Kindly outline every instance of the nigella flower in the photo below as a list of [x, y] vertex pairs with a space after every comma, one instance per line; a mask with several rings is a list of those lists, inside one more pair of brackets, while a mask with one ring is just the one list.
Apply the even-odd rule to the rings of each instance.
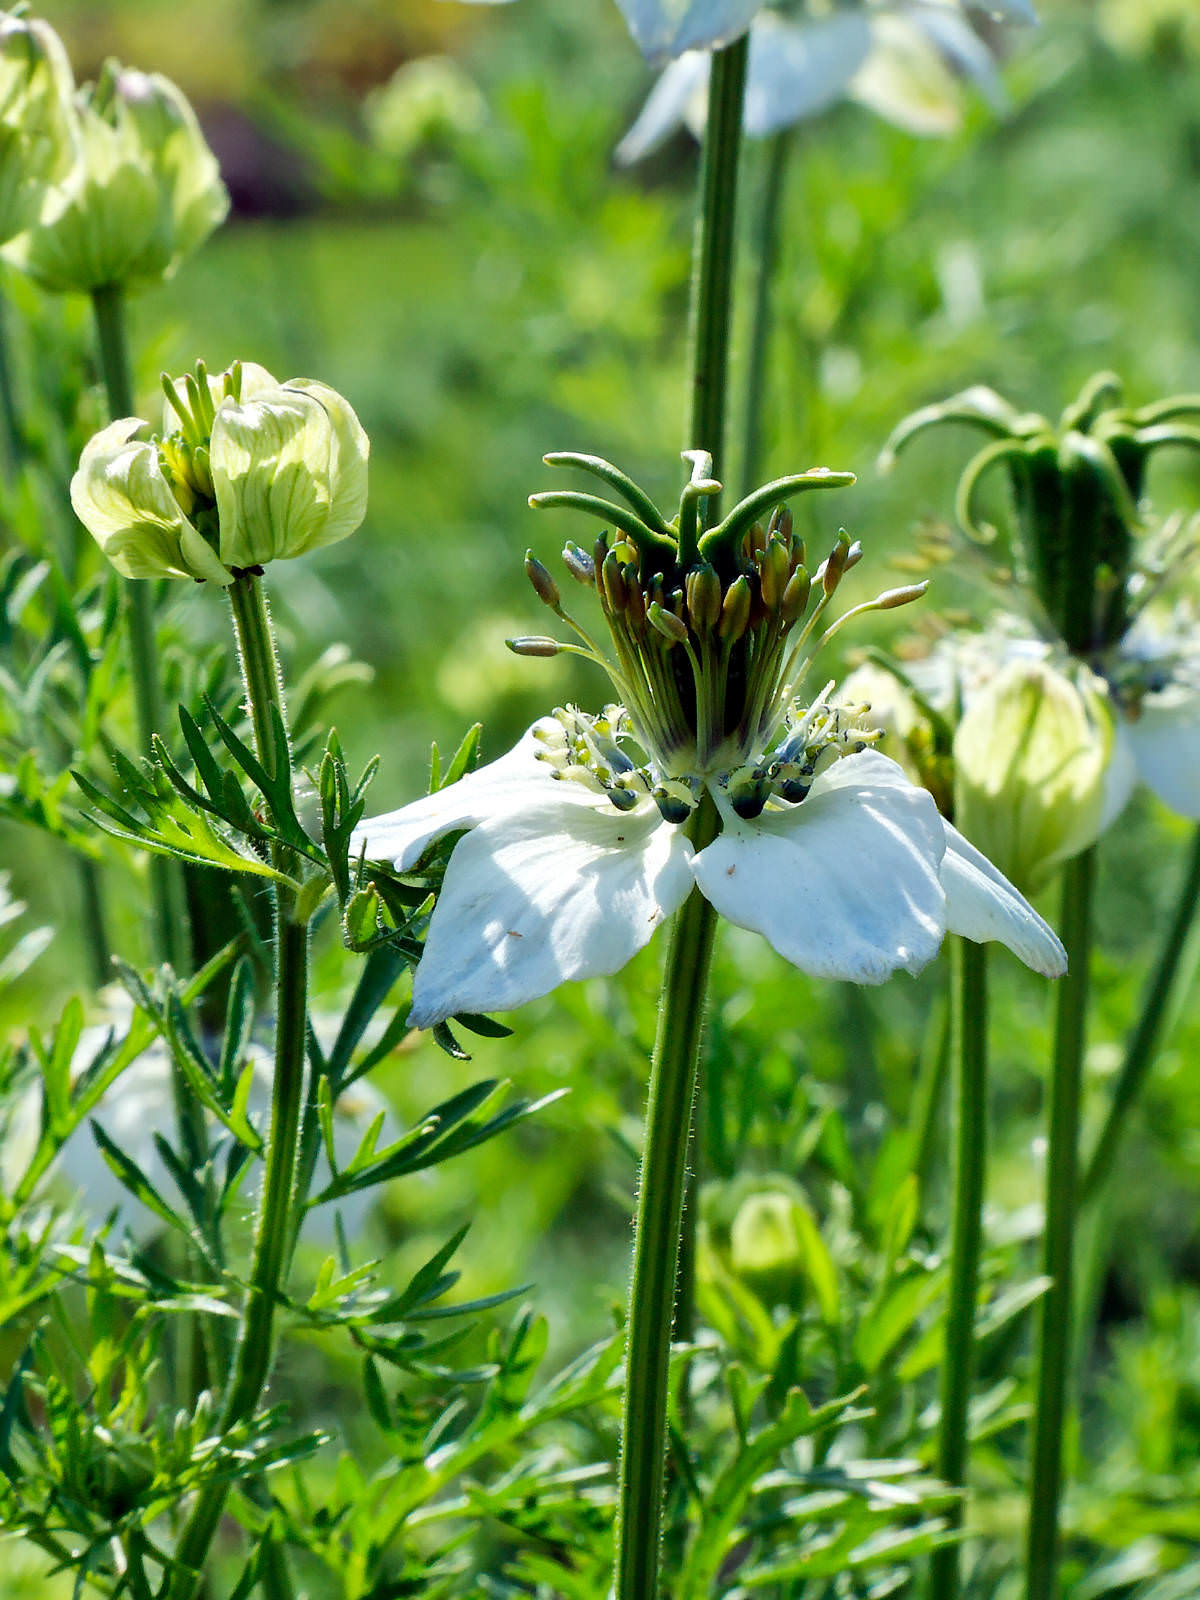
[[[699, 534], [698, 502], [720, 491], [707, 456], [698, 453], [677, 516], [669, 523], [644, 493], [607, 463], [579, 455], [546, 458], [593, 472], [621, 494], [627, 506], [568, 492], [533, 497], [536, 505], [569, 505], [602, 516], [620, 531], [587, 553], [569, 542], [563, 555], [569, 572], [598, 593], [617, 657], [609, 662], [564, 609], [557, 586], [544, 566], [527, 556], [527, 571], [539, 595], [583, 640], [579, 646], [539, 637], [511, 641], [517, 653], [535, 656], [570, 650], [603, 665], [622, 700], [596, 717], [570, 707], [538, 720], [508, 754], [440, 791], [360, 826], [353, 847], [403, 874], [444, 834], [467, 830], [452, 852], [414, 983], [412, 1022], [427, 1027], [460, 1011], [510, 1010], [570, 979], [613, 973], [627, 962], [696, 887], [729, 921], [763, 934], [783, 957], [814, 975], [874, 984], [901, 968], [916, 973], [936, 955], [946, 931], [1004, 943], [1035, 970], [1055, 976], [1066, 967], [1062, 945], [1011, 884], [940, 815], [929, 793], [912, 784], [897, 764], [874, 750], [866, 706], [838, 706], [829, 685], [807, 706], [797, 696], [822, 616], [845, 573], [862, 553], [844, 534], [811, 576], [782, 498], [793, 492], [854, 481], [823, 469], [775, 482], [747, 498], [716, 527]], [[924, 592], [922, 585], [881, 595], [843, 616], [901, 605]], [[766, 528], [756, 518], [776, 508]]]
[[[745, 132], [759, 138], [828, 110], [846, 95], [907, 131], [919, 135], [949, 134], [960, 124], [958, 80], [969, 79], [996, 109], [1005, 109], [1006, 99], [992, 45], [972, 23], [972, 12], [1030, 24], [1037, 19], [1028, 3], [962, 7], [953, 0], [900, 0], [890, 4], [862, 3], [829, 11], [787, 7], [760, 9], [750, 25], [744, 115]], [[638, 117], [617, 148], [618, 160], [628, 164], [641, 159], [683, 124], [699, 138], [705, 121], [710, 52], [695, 47], [669, 61]]]
[[[924, 429], [952, 422], [981, 428], [990, 438], [961, 474], [956, 500], [956, 520], [978, 548], [1000, 556], [993, 572], [1003, 577], [1006, 603], [1024, 604], [1025, 618], [999, 616], [984, 633], [947, 639], [912, 676], [941, 708], [953, 704], [968, 715], [989, 681], [1014, 661], [1036, 662], [1070, 679], [1078, 693], [1103, 703], [1103, 715], [1094, 719], [1097, 738], [1105, 744], [1105, 795], [1092, 838], [1114, 821], [1139, 780], [1178, 814], [1200, 821], [1200, 626], [1186, 603], [1166, 611], [1164, 597], [1182, 593], [1200, 554], [1200, 520], [1176, 515], [1155, 523], [1144, 494], [1148, 458], [1162, 447], [1200, 448], [1200, 433], [1191, 420], [1200, 413], [1200, 399], [1185, 394], [1136, 409], [1127, 405], [1119, 379], [1103, 372], [1091, 380], [1056, 422], [1018, 409], [982, 385], [918, 411], [897, 426], [880, 459], [883, 468]], [[1008, 479], [1009, 515], [999, 530], [980, 515], [981, 488], [997, 470]]]

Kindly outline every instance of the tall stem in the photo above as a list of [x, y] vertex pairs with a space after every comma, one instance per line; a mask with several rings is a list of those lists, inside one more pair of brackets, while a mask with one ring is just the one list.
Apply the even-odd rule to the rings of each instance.
[[[166, 730], [157, 647], [154, 587], [148, 580], [126, 580], [123, 585], [139, 748], [148, 755], [153, 734]], [[125, 328], [123, 292], [118, 285], [96, 288], [92, 297], [101, 371], [111, 419], [133, 415], [134, 402]], [[152, 889], [156, 958], [172, 965], [180, 973], [190, 966], [183, 875], [177, 862], [154, 855], [149, 864]]]
[[761, 481], [764, 449], [763, 426], [767, 360], [771, 327], [772, 294], [778, 261], [782, 202], [787, 165], [795, 130], [789, 126], [774, 134], [767, 145], [765, 170], [753, 237], [754, 293], [746, 364], [741, 477], [743, 492], [748, 493]]
[[[947, 1311], [937, 1454], [938, 1474], [948, 1484], [964, 1486], [967, 1474], [969, 1401], [975, 1364], [975, 1317], [978, 1288], [986, 1162], [987, 1085], [987, 946], [962, 939], [954, 940], [953, 1027], [956, 1060], [955, 1109], [954, 1207], [951, 1244], [949, 1302]], [[930, 1600], [957, 1600], [961, 1584], [959, 1544], [935, 1550], [930, 1567]], [[962, 1503], [951, 1515], [957, 1526], [964, 1520]]]
[[10, 483], [15, 481], [24, 463], [25, 451], [15, 388], [9, 334], [9, 306], [4, 284], [0, 284], [0, 435], [3, 439], [5, 474]]
[[[220, 1426], [224, 1431], [249, 1418], [260, 1401], [274, 1362], [275, 1316], [290, 1248], [298, 1139], [305, 1089], [308, 962], [308, 928], [296, 920], [293, 891], [278, 884], [275, 893], [275, 1044], [271, 1118], [264, 1183], [254, 1241], [250, 1279], [230, 1383], [224, 1398]], [[259, 578], [249, 575], [238, 577], [228, 590], [257, 752], [267, 769], [286, 754], [275, 750], [271, 710], [284, 714], [281, 680], [266, 603]], [[181, 1536], [168, 1592], [172, 1600], [190, 1600], [201, 1574], [229, 1490], [226, 1483], [213, 1483], [201, 1492]], [[276, 865], [285, 865], [285, 853], [275, 847]]]
[[[701, 198], [694, 249], [691, 319], [692, 371], [692, 411], [687, 448], [707, 450], [712, 456], [716, 476], [723, 471], [728, 366], [735, 241], [736, 201], [748, 44], [746, 36], [712, 56], [707, 118], [702, 157]], [[697, 553], [680, 545], [679, 564], [685, 571]], [[720, 514], [716, 497], [705, 502], [707, 519], [714, 522]]]
[[1200, 828], [1196, 828], [1172, 919], [1116, 1082], [1104, 1125], [1084, 1169], [1080, 1187], [1081, 1198], [1085, 1203], [1096, 1196], [1111, 1172], [1131, 1107], [1138, 1098], [1155, 1059], [1168, 1016], [1170, 1002], [1200, 898]]
[[[616, 1600], [657, 1600], [670, 1351], [691, 1114], [697, 1081], [703, 1007], [712, 953], [715, 912], [695, 889], [677, 915], [667, 954], [657, 1035], [651, 1067], [645, 1138], [638, 1197], [630, 1302], [617, 1521]], [[716, 835], [718, 818], [708, 797], [696, 813], [690, 835], [699, 850]]]
[[1030, 1514], [1027, 1541], [1027, 1600], [1054, 1600], [1058, 1590], [1057, 1576], [1063, 1437], [1067, 1416], [1067, 1387], [1072, 1341], [1072, 1301], [1080, 1108], [1092, 928], [1091, 909], [1095, 861], [1094, 846], [1067, 864], [1063, 874], [1061, 931], [1070, 966], [1059, 987], [1052, 1075], [1047, 1162], [1043, 1270], [1052, 1283], [1040, 1303], [1038, 1319], [1036, 1393], [1031, 1465]]

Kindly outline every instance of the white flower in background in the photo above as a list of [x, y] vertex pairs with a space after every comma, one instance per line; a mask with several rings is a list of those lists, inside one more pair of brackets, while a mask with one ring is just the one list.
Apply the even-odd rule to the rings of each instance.
[[[810, 578], [789, 514], [777, 509], [767, 529], [753, 519], [792, 491], [848, 482], [849, 476], [816, 471], [757, 490], [684, 555], [679, 530], [702, 495], [716, 493], [709, 457], [697, 452], [678, 516], [672, 524], [616, 469], [591, 457], [547, 457], [595, 473], [620, 492], [639, 514], [571, 493], [534, 497], [537, 504], [572, 504], [616, 522], [623, 535], [610, 546], [604, 534], [591, 556], [570, 543], [563, 555], [570, 573], [597, 591], [616, 649], [616, 663], [607, 663], [565, 610], [547, 569], [528, 556], [527, 569], [538, 596], [585, 640], [584, 648], [538, 638], [512, 641], [518, 653], [539, 657], [571, 649], [604, 667], [623, 700], [597, 717], [566, 708], [536, 722], [508, 754], [446, 788], [359, 827], [351, 847], [404, 873], [440, 836], [467, 828], [451, 855], [414, 982], [412, 1023], [427, 1027], [458, 1012], [512, 1009], [568, 980], [613, 973], [639, 950], [696, 886], [729, 921], [763, 934], [780, 954], [810, 974], [876, 984], [901, 968], [916, 973], [935, 956], [948, 929], [976, 940], [1000, 940], [1037, 971], [1058, 975], [1066, 962], [1056, 936], [999, 872], [939, 814], [932, 797], [877, 751], [862, 706], [836, 706], [828, 687], [807, 707], [796, 698], [817, 624], [842, 577], [862, 553], [844, 535]], [[721, 830], [697, 847], [685, 827], [708, 795]], [[845, 615], [904, 604], [924, 589], [893, 590]]]
[[[124, 1187], [106, 1161], [91, 1131], [90, 1120], [95, 1120], [110, 1140], [136, 1164], [170, 1204], [185, 1209], [154, 1141], [157, 1134], [176, 1144], [177, 1134], [170, 1055], [162, 1041], [154, 1043], [120, 1075], [91, 1116], [77, 1128], [63, 1146], [53, 1170], [57, 1188], [74, 1191], [91, 1228], [101, 1226], [115, 1211], [118, 1225], [142, 1243], [162, 1230], [163, 1222]], [[379, 1092], [361, 1079], [345, 1091], [334, 1108], [334, 1144], [339, 1169], [349, 1165], [368, 1127], [380, 1112], [384, 1113], [380, 1147], [400, 1136], [400, 1127]], [[37, 1140], [41, 1098], [40, 1085], [34, 1080], [8, 1119], [0, 1152], [0, 1180], [11, 1188], [23, 1172]], [[349, 1237], [361, 1232], [379, 1194], [378, 1188], [357, 1191], [307, 1212], [302, 1238], [324, 1244], [333, 1241], [335, 1211]], [[247, 1108], [251, 1120], [265, 1136], [269, 1116], [273, 1062], [268, 1046], [252, 1042], [247, 1055], [256, 1073]], [[118, 1029], [128, 1021], [129, 1007], [123, 994], [114, 995], [112, 1023], [85, 1027], [74, 1055], [80, 1071], [103, 1044], [115, 1024]], [[311, 1192], [316, 1193], [333, 1179], [322, 1143]], [[250, 1214], [259, 1182], [252, 1170], [241, 1191], [243, 1209]], [[213, 1118], [208, 1119], [215, 1134], [223, 1131]]]
[[[764, 11], [764, 0], [616, 0], [633, 38], [649, 61], [660, 62], [683, 56], [687, 52], [707, 51], [730, 44], [749, 29]], [[1031, 23], [1037, 20], [1030, 0], [967, 0], [964, 9], [1002, 21]], [[950, 5], [927, 4], [919, 9], [951, 9]], [[500, 4], [508, 0], [469, 0], [469, 3]], [[829, 15], [827, 6], [817, 15]]]
[[[970, 80], [997, 110], [1007, 105], [994, 51], [971, 23], [971, 10], [982, 16], [984, 8], [958, 5], [952, 0], [905, 0], [894, 4], [860, 4], [830, 12], [808, 9], [794, 15], [779, 9], [761, 9], [751, 24], [744, 112], [745, 132], [759, 138], [826, 111], [845, 95], [916, 136], [954, 133], [961, 121], [960, 80]], [[628, 164], [641, 159], [683, 124], [698, 138], [705, 124], [710, 52], [696, 48], [669, 63], [635, 122], [618, 147], [618, 160]], [[1034, 14], [1027, 5], [986, 8], [1010, 22], [1034, 22]]]

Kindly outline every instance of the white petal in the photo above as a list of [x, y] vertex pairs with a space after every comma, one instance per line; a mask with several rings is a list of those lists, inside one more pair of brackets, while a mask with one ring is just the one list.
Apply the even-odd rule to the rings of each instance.
[[879, 984], [900, 967], [916, 973], [936, 955], [944, 933], [944, 895], [937, 870], [944, 850], [943, 826], [930, 794], [913, 786], [895, 763], [871, 751], [841, 759], [816, 780], [806, 800], [786, 811], [768, 811], [751, 823], [726, 815], [724, 832], [693, 861], [697, 884], [719, 912], [737, 924], [762, 933], [779, 953], [813, 975]]
[[1109, 762], [1103, 776], [1103, 799], [1097, 834], [1103, 834], [1116, 820], [1127, 804], [1139, 779], [1138, 765], [1127, 722], [1114, 716]]
[[850, 85], [849, 94], [880, 117], [915, 136], [946, 136], [956, 132], [962, 117], [958, 83], [928, 35], [903, 14], [883, 12], [872, 15], [873, 49]]
[[908, 15], [932, 40], [948, 62], [976, 85], [993, 110], [1002, 113], [1009, 109], [1009, 99], [999, 72], [995, 56], [981, 37], [959, 12], [943, 4], [918, 4], [907, 7]]
[[659, 146], [683, 123], [690, 120], [691, 102], [698, 96], [702, 105], [706, 95], [710, 58], [707, 52], [689, 52], [668, 64], [654, 86], [637, 118], [616, 148], [615, 157], [619, 164], [630, 165], [640, 160]]
[[649, 60], [658, 61], [679, 55], [688, 50], [713, 48], [727, 44], [744, 33], [763, 0], [617, 0], [636, 43]]
[[547, 993], [565, 980], [614, 973], [645, 945], [659, 925], [686, 897], [692, 887], [691, 846], [683, 830], [664, 823], [651, 802], [623, 814], [570, 780], [552, 783], [536, 803], [481, 823], [458, 844], [451, 858], [414, 982], [412, 1025], [426, 1027], [459, 1011], [509, 1010]]
[[979, 943], [1000, 941], [1030, 968], [1048, 977], [1060, 977], [1067, 969], [1066, 951], [1053, 931], [995, 866], [949, 823], [945, 823], [946, 851], [941, 864], [941, 879], [946, 895], [946, 929]]
[[752, 136], [764, 136], [825, 110], [837, 102], [871, 50], [872, 38], [870, 24], [864, 12], [848, 11], [805, 23], [790, 23], [765, 11], [751, 27], [744, 118], [745, 131]]
[[1142, 703], [1141, 715], [1123, 725], [1140, 777], [1162, 802], [1181, 816], [1200, 821], [1200, 693], [1173, 688], [1159, 695], [1147, 696]]
[[397, 871], [405, 871], [412, 867], [431, 843], [455, 829], [474, 827], [491, 817], [505, 815], [528, 804], [538, 805], [546, 796], [548, 786], [557, 789], [562, 780], [556, 780], [547, 764], [536, 759], [541, 747], [534, 733], [544, 724], [554, 726], [550, 719], [541, 719], [503, 756], [467, 774], [464, 778], [397, 810], [362, 821], [351, 836], [350, 853], [353, 858], [364, 850], [369, 860], [390, 860]]

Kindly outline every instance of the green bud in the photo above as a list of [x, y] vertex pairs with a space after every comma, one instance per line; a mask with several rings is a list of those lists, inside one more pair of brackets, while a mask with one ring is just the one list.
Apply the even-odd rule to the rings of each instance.
[[1107, 703], [1086, 679], [1077, 681], [1045, 662], [1013, 662], [971, 701], [954, 737], [956, 820], [963, 833], [1023, 891], [1030, 892], [1045, 884], [1057, 866], [1080, 853], [1096, 839], [1103, 822], [1106, 774], [1112, 752], [1113, 726]]
[[524, 563], [524, 570], [537, 596], [549, 607], [556, 609], [561, 605], [560, 592], [552, 576], [544, 564], [533, 555], [532, 551], [527, 550]]
[[781, 602], [781, 614], [784, 621], [791, 624], [804, 614], [808, 604], [811, 588], [811, 578], [804, 565], [799, 565], [795, 569], [784, 590]]
[[706, 631], [716, 625], [721, 613], [722, 595], [719, 577], [711, 565], [706, 563], [686, 574], [685, 587], [688, 614], [693, 627], [700, 631]]
[[740, 575], [727, 589], [722, 605], [718, 631], [721, 638], [727, 640], [736, 640], [744, 634], [749, 621], [752, 599], [751, 592], [745, 577]]
[[732, 1220], [729, 1239], [730, 1261], [734, 1272], [770, 1301], [787, 1300], [795, 1294], [802, 1278], [804, 1254], [796, 1219], [796, 1202], [790, 1194], [778, 1191], [753, 1193], [743, 1201]]
[[186, 379], [167, 380], [164, 435], [151, 441], [137, 437], [149, 426], [137, 418], [119, 419], [94, 437], [85, 448], [71, 486], [72, 506], [113, 564], [127, 577], [185, 576], [228, 585], [235, 570], [299, 555], [349, 536], [360, 523], [366, 507], [368, 440], [346, 400], [323, 385], [302, 378], [279, 384], [263, 368], [248, 363], [211, 377], [202, 366]]
[[244, 382], [241, 403], [227, 398], [217, 408], [211, 436], [210, 462], [219, 519], [221, 560], [230, 567], [249, 568], [276, 559], [297, 557], [346, 538], [359, 526], [366, 512], [369, 441], [352, 408], [342, 396], [319, 382], [295, 378], [275, 387], [264, 387], [247, 396]]
[[232, 575], [184, 511], [165, 474], [157, 446], [134, 437], [146, 426], [137, 417], [117, 420], [87, 443], [69, 489], [74, 510], [114, 567], [127, 578], [187, 577], [226, 586], [232, 581]]
[[36, 222], [45, 201], [47, 186], [65, 172], [71, 160], [69, 117], [73, 83], [69, 64], [59, 36], [44, 22], [19, 15], [0, 13], [0, 243], [5, 243]]
[[8, 258], [50, 290], [88, 292], [111, 286], [133, 287], [170, 277], [183, 258], [195, 250], [227, 215], [228, 198], [215, 160], [188, 101], [173, 83], [159, 75], [124, 69], [110, 61], [95, 86], [78, 94], [68, 111], [72, 158], [67, 172], [49, 189], [38, 221], [9, 247]]

